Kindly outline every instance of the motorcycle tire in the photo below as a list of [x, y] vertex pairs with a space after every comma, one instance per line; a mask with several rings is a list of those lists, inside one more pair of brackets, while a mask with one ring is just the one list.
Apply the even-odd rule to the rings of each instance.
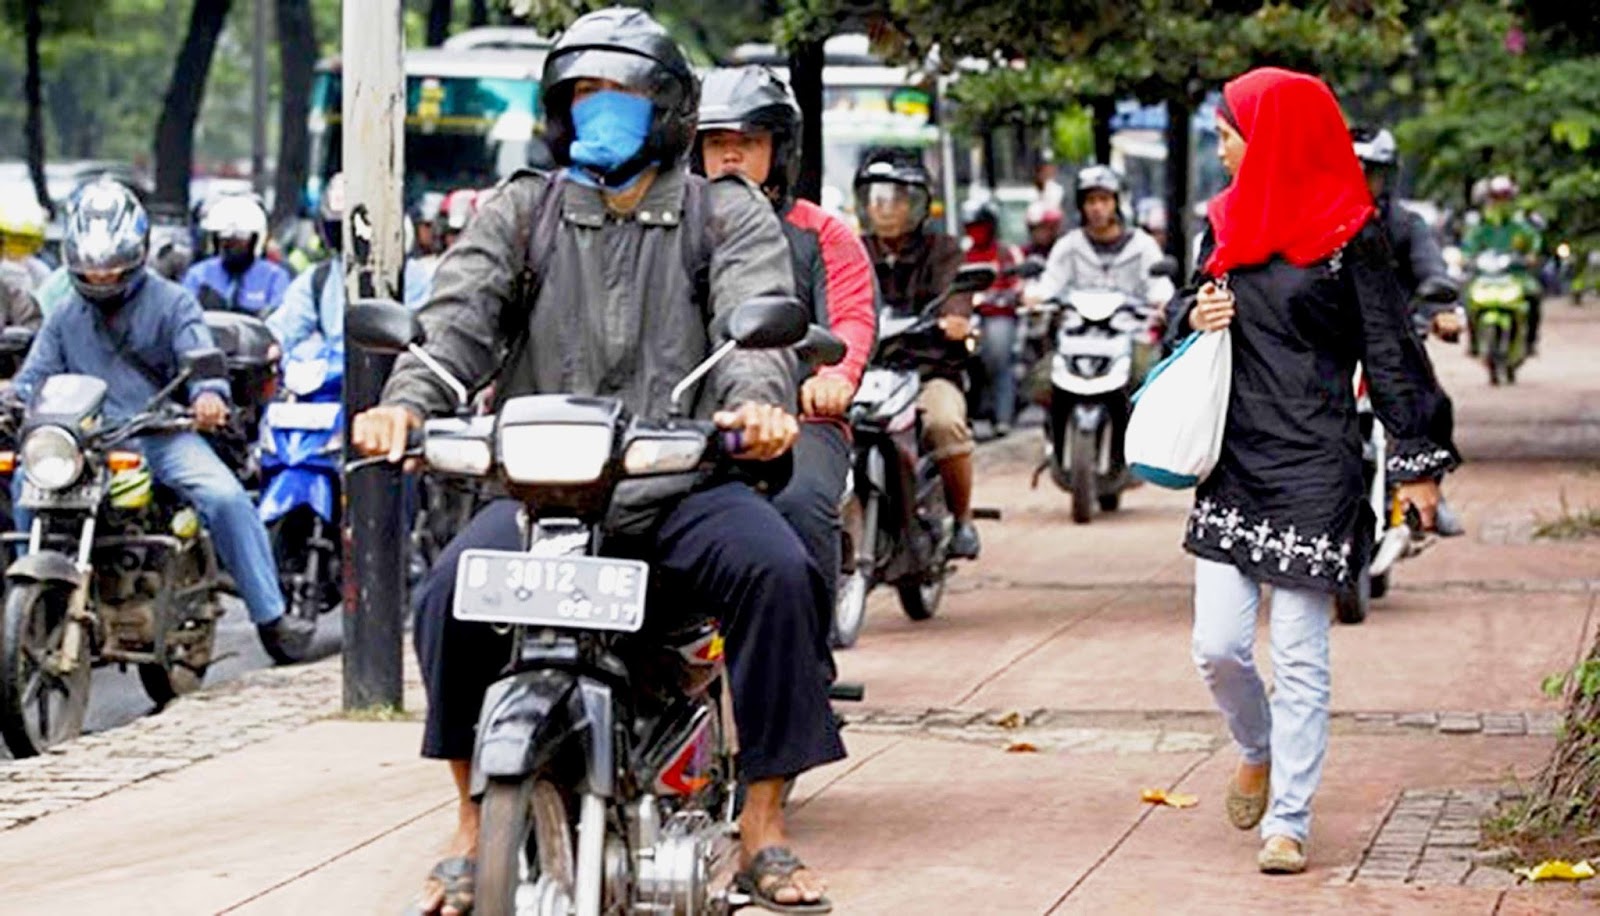
[[1502, 384], [1508, 364], [1508, 343], [1505, 332], [1500, 327], [1496, 326], [1490, 329], [1484, 346], [1486, 354], [1485, 360], [1488, 369], [1491, 386], [1498, 386]]
[[[472, 913], [476, 916], [517, 916], [517, 893], [522, 881], [524, 860], [529, 856], [535, 857], [525, 862], [530, 883], [549, 870], [564, 869], [564, 882], [558, 877], [555, 882], [569, 888], [574, 887], [575, 867], [573, 832], [560, 791], [550, 782], [530, 776], [516, 782], [490, 780], [481, 803], [479, 839]], [[533, 912], [566, 912], [570, 907], [570, 900], [563, 906], [551, 901], [534, 907]]]
[[1069, 474], [1072, 503], [1072, 520], [1078, 524], [1086, 524], [1092, 520], [1097, 499], [1094, 439], [1073, 427], [1067, 433], [1070, 462]]
[[81, 735], [91, 688], [90, 633], [83, 632], [73, 672], [64, 679], [45, 674], [34, 661], [59, 652], [64, 635], [70, 591], [60, 584], [34, 582], [12, 584], [7, 591], [0, 629], [0, 735], [14, 758], [32, 757]]
[[924, 581], [914, 577], [904, 580], [897, 584], [898, 598], [903, 611], [908, 618], [914, 621], [922, 621], [930, 619], [935, 616], [943, 596], [945, 580], [942, 570], [932, 582]]
[[1339, 592], [1335, 597], [1335, 607], [1337, 620], [1342, 624], [1357, 625], [1363, 623], [1369, 614], [1371, 598], [1371, 579], [1369, 571], [1363, 568], [1353, 589]]
[[864, 624], [868, 594], [871, 586], [867, 572], [858, 569], [850, 573], [840, 575], [831, 625], [830, 641], [834, 649], [845, 649], [852, 647], [857, 641]]
[[[324, 552], [320, 558], [318, 578], [322, 582], [308, 594], [295, 590], [292, 578], [303, 573], [313, 549], [309, 543], [317, 518], [312, 509], [300, 507], [280, 518], [269, 527], [268, 532], [276, 563], [286, 613], [315, 623], [320, 615], [334, 610], [342, 603], [341, 582], [335, 559]], [[338, 536], [338, 527], [330, 526], [334, 537]]]
[[1372, 599], [1380, 599], [1386, 596], [1389, 586], [1389, 573], [1386, 572], [1378, 576], [1370, 578], [1369, 594]]
[[1108, 513], [1119, 511], [1121, 492], [1113, 492], [1111, 493], [1101, 494], [1098, 498], [1098, 505], [1101, 510]]

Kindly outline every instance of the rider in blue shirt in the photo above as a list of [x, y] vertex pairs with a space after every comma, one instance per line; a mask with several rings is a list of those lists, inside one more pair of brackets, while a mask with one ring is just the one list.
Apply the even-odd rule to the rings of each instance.
[[183, 285], [206, 310], [242, 312], [264, 318], [278, 307], [292, 278], [286, 269], [262, 257], [268, 234], [266, 213], [251, 196], [231, 195], [217, 200], [207, 207], [202, 223], [202, 231], [213, 241], [217, 254], [190, 267], [183, 279]]

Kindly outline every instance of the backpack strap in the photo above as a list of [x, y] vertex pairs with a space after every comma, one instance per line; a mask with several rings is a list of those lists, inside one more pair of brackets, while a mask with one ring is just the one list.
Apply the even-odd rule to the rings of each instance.
[[499, 318], [500, 337], [507, 342], [500, 370], [494, 382], [496, 392], [503, 392], [512, 374], [523, 360], [531, 329], [531, 319], [562, 220], [561, 202], [565, 176], [561, 170], [545, 173], [526, 169], [507, 177], [502, 185], [526, 175], [542, 175], [545, 180], [533, 207], [530, 219], [518, 221], [518, 246], [524, 253], [524, 266], [514, 284], [510, 302], [502, 307]]
[[710, 295], [710, 274], [712, 250], [706, 228], [708, 212], [707, 202], [708, 182], [703, 177], [691, 174], [686, 180], [682, 222], [681, 252], [686, 275], [691, 279], [692, 294], [708, 327], [712, 317]]
[[313, 268], [312, 275], [310, 282], [312, 287], [312, 301], [314, 312], [319, 330], [322, 329], [321, 312], [321, 307], [323, 299], [323, 290], [331, 272], [331, 260], [324, 260]]

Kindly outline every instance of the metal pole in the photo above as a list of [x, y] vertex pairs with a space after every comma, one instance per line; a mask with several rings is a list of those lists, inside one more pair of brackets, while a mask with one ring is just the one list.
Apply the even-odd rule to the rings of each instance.
[[[404, 248], [402, 200], [404, 99], [403, 36], [400, 0], [365, 0], [343, 4], [343, 153], [347, 198], [343, 237], [346, 301], [375, 296], [401, 301]], [[405, 546], [400, 473], [392, 464], [380, 464], [347, 476], [344, 485], [344, 706], [346, 710], [402, 706], [402, 620], [406, 605]], [[344, 384], [345, 415], [348, 419], [377, 403], [392, 362], [347, 344]]]
[[252, 56], [252, 122], [251, 155], [253, 184], [256, 193], [265, 195], [268, 185], [266, 170], [266, 132], [268, 79], [266, 58], [269, 26], [267, 0], [254, 0], [254, 36]]

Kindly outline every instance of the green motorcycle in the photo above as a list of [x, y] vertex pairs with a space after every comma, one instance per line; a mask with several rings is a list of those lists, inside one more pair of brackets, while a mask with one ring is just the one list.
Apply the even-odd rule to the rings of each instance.
[[1506, 252], [1489, 250], [1481, 253], [1474, 259], [1475, 275], [1467, 286], [1466, 299], [1473, 346], [1482, 354], [1489, 373], [1491, 385], [1515, 384], [1517, 371], [1527, 357], [1527, 327], [1531, 296], [1539, 294], [1530, 288], [1530, 278], [1513, 271], [1514, 256]]

